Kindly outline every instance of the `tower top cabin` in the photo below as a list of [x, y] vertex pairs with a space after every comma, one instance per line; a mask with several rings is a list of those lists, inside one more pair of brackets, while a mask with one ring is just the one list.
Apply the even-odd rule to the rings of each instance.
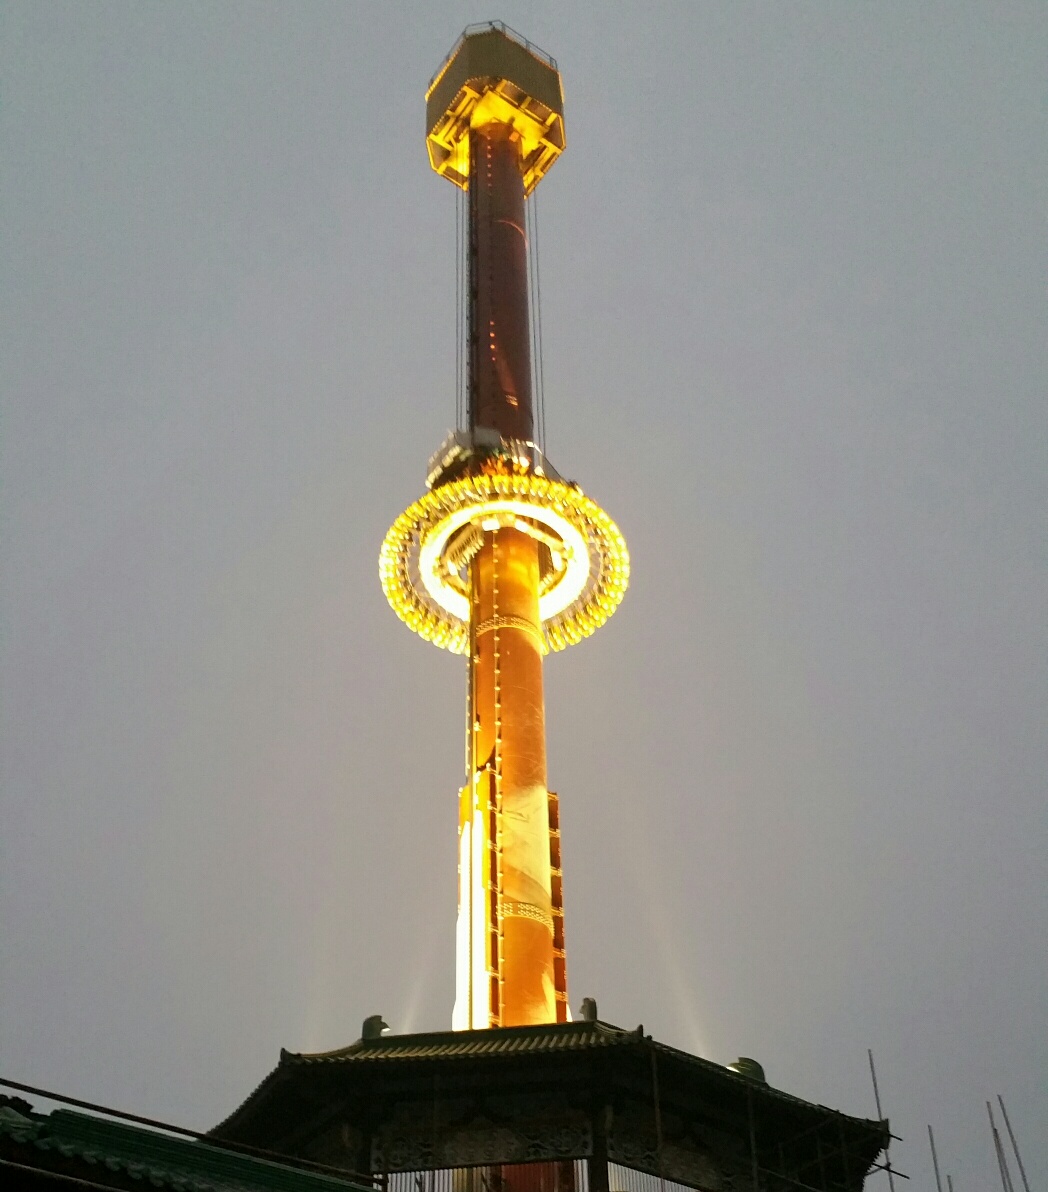
[[497, 123], [511, 128], [521, 141], [521, 164], [525, 194], [529, 195], [565, 148], [563, 94], [556, 61], [500, 22], [468, 26], [429, 85], [426, 95], [426, 126], [428, 155], [434, 171], [467, 190], [470, 172], [470, 130]]

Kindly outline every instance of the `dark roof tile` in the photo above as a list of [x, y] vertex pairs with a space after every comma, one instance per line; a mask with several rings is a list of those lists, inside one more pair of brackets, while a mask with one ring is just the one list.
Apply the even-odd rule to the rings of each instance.
[[174, 1137], [160, 1132], [68, 1110], [57, 1110], [47, 1115], [27, 1115], [0, 1106], [0, 1138], [39, 1152], [60, 1155], [64, 1160], [81, 1162], [91, 1168], [103, 1168], [161, 1188], [170, 1188], [178, 1192], [222, 1192], [255, 1189], [263, 1192], [355, 1192], [360, 1187], [338, 1176], [273, 1161], [206, 1143]]

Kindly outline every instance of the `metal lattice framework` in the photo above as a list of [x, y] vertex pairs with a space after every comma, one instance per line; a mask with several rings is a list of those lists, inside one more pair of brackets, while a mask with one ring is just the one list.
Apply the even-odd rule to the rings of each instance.
[[468, 562], [469, 538], [506, 525], [521, 529], [547, 546], [549, 563], [539, 602], [546, 650], [561, 650], [589, 636], [611, 616], [623, 598], [629, 580], [629, 556], [625, 541], [614, 521], [576, 486], [536, 474], [467, 476], [429, 491], [400, 515], [386, 535], [379, 558], [380, 580], [390, 605], [404, 623], [424, 639], [454, 653], [466, 654], [469, 647], [469, 596], [460, 568]]

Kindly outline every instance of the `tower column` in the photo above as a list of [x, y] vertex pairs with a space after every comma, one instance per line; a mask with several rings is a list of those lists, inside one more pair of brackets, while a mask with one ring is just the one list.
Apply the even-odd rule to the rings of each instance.
[[469, 241], [469, 429], [489, 428], [508, 439], [530, 440], [533, 436], [532, 391], [530, 369], [526, 234], [520, 136], [510, 125], [496, 121], [470, 131]]
[[[486, 816], [489, 894], [483, 901], [489, 921], [487, 1024], [508, 1026], [556, 1021], [549, 826], [542, 663], [543, 642], [539, 606], [539, 543], [509, 522], [485, 531], [483, 544], [471, 564], [471, 616], [472, 630], [470, 738], [471, 782], [476, 790], [486, 790], [485, 774], [494, 780], [495, 816]], [[528, 320], [527, 259], [520, 137], [509, 124], [495, 122], [471, 131], [469, 309], [470, 345], [470, 430], [492, 429], [503, 439], [531, 440], [533, 429]], [[481, 910], [474, 896], [472, 914]]]
[[426, 97], [426, 145], [432, 168], [468, 194], [467, 311], [468, 426], [457, 426], [430, 461], [426, 493], [395, 520], [383, 542], [378, 565], [383, 589], [396, 614], [420, 637], [469, 659], [466, 780], [459, 797], [459, 885], [454, 1026], [465, 1030], [552, 1023], [568, 1019], [559, 802], [548, 789], [542, 657], [583, 640], [603, 624], [620, 603], [628, 581], [629, 561], [624, 539], [612, 520], [578, 485], [562, 479], [535, 442], [525, 201], [565, 148], [563, 94], [556, 62], [498, 22], [467, 28], [428, 86]]
[[488, 1013], [493, 1025], [511, 1026], [556, 1021], [550, 853], [549, 797], [547, 787], [541, 629], [538, 607], [539, 576], [537, 543], [525, 533], [509, 527], [490, 532], [472, 565], [474, 648], [471, 664], [472, 724], [473, 785], [483, 791], [486, 773], [493, 777], [495, 801], [492, 848], [492, 888], [487, 912], [492, 915], [491, 971], [494, 978]]

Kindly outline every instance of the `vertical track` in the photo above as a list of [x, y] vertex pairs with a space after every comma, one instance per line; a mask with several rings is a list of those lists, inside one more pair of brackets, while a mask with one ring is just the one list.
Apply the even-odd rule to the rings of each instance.
[[503, 838], [503, 779], [502, 754], [503, 750], [500, 629], [499, 624], [499, 534], [497, 530], [492, 537], [492, 617], [494, 624], [492, 631], [492, 648], [494, 659], [494, 705], [495, 813], [490, 828], [495, 866], [494, 896], [491, 901], [492, 962], [493, 978], [489, 1025], [501, 1026], [505, 989], [504, 957], [505, 953], [505, 940], [501, 910]]
[[[482, 914], [489, 943], [482, 956], [487, 989], [478, 988], [481, 969], [477, 933], [471, 932], [469, 1024], [474, 1027], [556, 1022], [558, 975], [554, 955], [553, 856], [546, 768], [542, 656], [544, 647], [538, 604], [540, 567], [538, 542], [510, 520], [484, 527], [483, 542], [470, 564], [471, 610], [468, 744], [471, 832], [483, 831], [483, 875], [474, 863], [469, 912], [478, 928]], [[470, 182], [468, 194], [467, 344], [469, 429], [493, 433], [501, 440], [534, 440], [534, 422], [525, 205], [519, 136], [510, 125], [494, 123], [470, 132]]]

